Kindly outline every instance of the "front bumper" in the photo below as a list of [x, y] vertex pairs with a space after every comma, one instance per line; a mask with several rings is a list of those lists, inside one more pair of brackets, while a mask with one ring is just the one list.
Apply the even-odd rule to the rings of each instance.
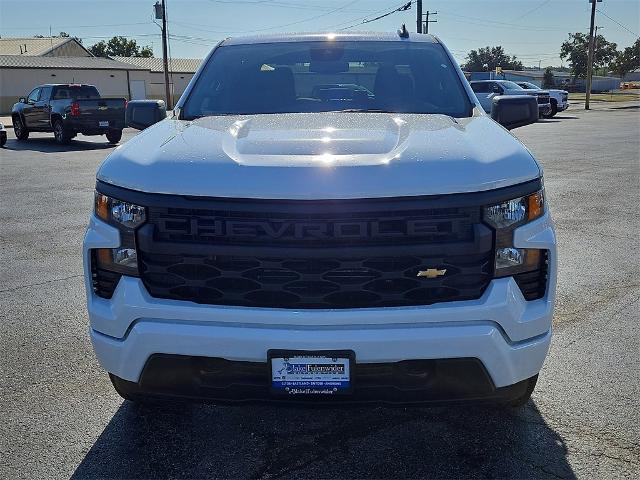
[[147, 363], [154, 354], [165, 354], [225, 359], [233, 361], [265, 363], [268, 349], [303, 350], [354, 350], [357, 364], [391, 363], [412, 360], [470, 358], [479, 360], [496, 388], [512, 385], [538, 374], [550, 345], [552, 316], [555, 297], [557, 261], [555, 234], [549, 213], [541, 218], [517, 229], [514, 234], [515, 247], [549, 249], [549, 283], [546, 295], [538, 300], [526, 301], [513, 278], [494, 279], [480, 299], [412, 307], [372, 308], [329, 310], [301, 310], [216, 306], [150, 297], [140, 279], [125, 276], [120, 281], [111, 299], [100, 298], [92, 292], [89, 249], [115, 247], [120, 244], [119, 231], [94, 217], [91, 220], [84, 241], [84, 264], [91, 339], [100, 364], [110, 373], [126, 381], [138, 382]]

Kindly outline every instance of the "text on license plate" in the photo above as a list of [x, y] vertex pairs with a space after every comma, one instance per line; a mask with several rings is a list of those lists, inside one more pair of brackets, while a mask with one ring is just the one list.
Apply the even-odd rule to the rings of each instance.
[[109, 121], [99, 121], [99, 127], [108, 127], [109, 125]]
[[296, 395], [315, 395], [319, 394], [328, 395], [346, 393], [351, 389], [351, 374], [350, 370], [351, 362], [350, 358], [322, 354], [316, 355], [312, 352], [308, 354], [280, 354], [271, 356], [271, 381], [272, 391], [283, 394]]

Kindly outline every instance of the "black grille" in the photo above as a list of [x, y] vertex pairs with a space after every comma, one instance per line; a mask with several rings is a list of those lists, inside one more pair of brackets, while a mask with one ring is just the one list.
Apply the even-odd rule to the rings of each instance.
[[122, 275], [118, 273], [98, 268], [95, 256], [95, 251], [91, 251], [91, 262], [92, 284], [94, 293], [100, 297], [109, 299], [111, 298]]
[[[440, 302], [480, 298], [492, 277], [493, 259], [493, 233], [480, 220], [481, 206], [428, 205], [414, 199], [309, 202], [238, 200], [208, 200], [182, 198], [179, 205], [170, 207], [156, 205], [148, 207], [148, 223], [136, 232], [141, 278], [152, 296], [207, 304], [289, 308], [349, 308], [424, 305]], [[440, 270], [443, 275], [430, 278], [417, 274], [428, 269]]]
[[549, 95], [543, 94], [545, 95], [538, 95], [537, 98], [538, 104], [545, 104], [549, 103], [550, 99]]
[[[140, 257], [142, 278], [151, 295], [158, 297], [193, 301], [199, 303], [261, 307], [300, 308], [342, 308], [426, 305], [438, 302], [479, 298], [491, 279], [492, 255], [487, 252], [482, 254], [444, 257], [408, 256], [353, 258], [328, 258], [256, 257], [189, 255], [171, 255], [143, 253]], [[434, 278], [417, 277], [418, 272], [428, 268], [447, 270], [443, 276]]]
[[543, 250], [539, 267], [535, 270], [528, 272], [514, 275], [515, 280], [527, 301], [539, 299], [545, 295], [548, 281], [548, 250]]

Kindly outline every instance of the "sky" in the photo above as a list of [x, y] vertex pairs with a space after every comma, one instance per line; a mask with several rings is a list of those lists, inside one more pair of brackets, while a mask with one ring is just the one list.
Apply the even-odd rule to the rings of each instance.
[[[410, 10], [396, 13], [366, 24], [362, 22], [397, 8], [410, 0], [166, 0], [168, 13], [171, 57], [203, 58], [219, 40], [229, 36], [281, 32], [360, 30], [396, 31], [403, 22], [412, 33], [416, 31], [416, 13], [415, 0]], [[447, 45], [459, 62], [463, 62], [469, 50], [485, 46], [502, 45], [508, 54], [515, 55], [527, 66], [560, 66], [559, 49], [569, 32], [589, 32], [590, 3], [585, 0], [423, 0], [423, 11], [439, 12], [428, 28]], [[62, 31], [81, 38], [86, 46], [119, 34], [134, 39], [141, 45], [152, 45], [155, 56], [162, 56], [160, 29], [152, 22], [153, 0], [0, 0], [0, 37], [12, 37], [54, 34]], [[605, 0], [597, 5], [596, 24], [605, 38], [618, 44], [619, 49], [631, 45], [640, 34], [640, 0]]]

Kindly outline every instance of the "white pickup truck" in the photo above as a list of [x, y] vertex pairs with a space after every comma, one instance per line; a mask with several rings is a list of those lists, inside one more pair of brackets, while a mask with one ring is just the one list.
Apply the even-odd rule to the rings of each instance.
[[408, 35], [404, 29], [397, 34], [365, 33], [278, 35], [226, 39], [213, 49], [190, 83], [171, 116], [145, 130], [109, 155], [97, 173], [95, 201], [83, 248], [91, 339], [98, 358], [121, 396], [134, 402], [163, 397], [221, 401], [379, 402], [400, 403], [485, 400], [520, 406], [529, 399], [550, 345], [557, 270], [556, 236], [544, 192], [542, 170], [530, 152], [506, 129], [537, 122], [537, 104], [533, 96], [493, 97], [492, 119], [484, 111], [448, 49], [433, 35]]
[[479, 80], [470, 82], [471, 87], [483, 108], [489, 113], [493, 105], [493, 97], [501, 95], [527, 95], [535, 97], [538, 103], [539, 117], [546, 117], [551, 114], [551, 110], [550, 96], [547, 91], [539, 89], [529, 91], [523, 88], [515, 82], [504, 80]]
[[[568, 91], [556, 89], [544, 89], [545, 92], [548, 92], [550, 97], [551, 111], [544, 117], [549, 118], [555, 116], [559, 112], [565, 111], [569, 108]], [[514, 82], [522, 88], [526, 90], [538, 91], [542, 91], [543, 89], [532, 83], [528, 82]]]

